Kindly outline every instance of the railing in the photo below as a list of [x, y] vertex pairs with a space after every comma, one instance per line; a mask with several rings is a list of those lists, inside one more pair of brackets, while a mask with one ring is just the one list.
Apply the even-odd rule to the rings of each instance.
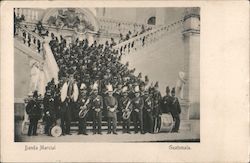
[[47, 42], [41, 37], [37, 34], [26, 29], [25, 27], [19, 26], [17, 29], [16, 35], [15, 37], [22, 42], [28, 47], [35, 51], [40, 55], [43, 57], [44, 67], [43, 67], [46, 77], [46, 82], [50, 81], [53, 77], [54, 78], [56, 83], [57, 81], [59, 69], [54, 57], [54, 56]]
[[15, 12], [17, 17], [21, 17], [23, 15], [25, 17], [25, 21], [30, 22], [38, 22], [36, 21], [40, 20], [40, 18], [43, 11], [44, 13], [44, 10], [43, 9], [35, 8], [15, 8]]
[[120, 33], [124, 34], [128, 33], [129, 29], [132, 33], [140, 32], [140, 31], [142, 28], [143, 25], [145, 29], [150, 28], [154, 29], [154, 28], [158, 27], [155, 25], [141, 24], [133, 23], [135, 22], [123, 21], [110, 18], [98, 18], [98, 20], [100, 24], [100, 29], [105, 32], [109, 33], [113, 33], [120, 34]]
[[145, 47], [155, 42], [164, 36], [169, 32], [178, 28], [178, 27], [182, 27], [183, 19], [180, 20], [169, 25], [163, 26], [161, 26], [155, 29], [153, 29], [128, 40], [117, 45], [113, 47], [114, 49], [118, 50], [119, 54], [122, 55], [130, 53], [134, 51]]
[[37, 52], [42, 55], [42, 53], [41, 53], [43, 49], [43, 47], [44, 39], [37, 34], [32, 32], [25, 28], [21, 26], [20, 26], [16, 28], [16, 34], [15, 38], [16, 37], [20, 40], [26, 45]]

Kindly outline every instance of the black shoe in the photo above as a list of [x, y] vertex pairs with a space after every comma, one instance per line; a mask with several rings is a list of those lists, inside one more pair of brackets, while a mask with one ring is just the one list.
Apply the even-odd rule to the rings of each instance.
[[143, 131], [141, 131], [141, 134], [145, 134], [145, 132]]
[[31, 134], [28, 134], [28, 136], [31, 136]]
[[65, 136], [65, 133], [60, 134], [63, 136]]
[[131, 132], [129, 131], [126, 132], [129, 134], [131, 134]]
[[102, 135], [102, 132], [98, 132], [98, 134]]
[[118, 133], [117, 132], [113, 132], [113, 134], [118, 135]]
[[135, 134], [139, 133], [137, 132], [139, 131], [135, 131]]
[[33, 134], [33, 136], [38, 136], [38, 134]]
[[107, 131], [107, 134], [111, 134], [110, 130], [108, 133]]
[[78, 132], [77, 135], [81, 135], [82, 133], [83, 132]]
[[85, 132], [81, 133], [84, 135], [89, 135]]
[[66, 133], [66, 135], [73, 135], [70, 133]]

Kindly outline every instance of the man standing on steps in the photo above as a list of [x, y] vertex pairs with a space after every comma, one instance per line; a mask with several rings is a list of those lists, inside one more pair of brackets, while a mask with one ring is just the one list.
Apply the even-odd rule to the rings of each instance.
[[[127, 90], [128, 90], [127, 86], [124, 86], [122, 89], [122, 96], [119, 100], [119, 107], [122, 113], [122, 119], [123, 133], [129, 133], [130, 135], [130, 117], [132, 110], [131, 106], [131, 101], [129, 97], [128, 98], [128, 94]], [[128, 116], [123, 116], [126, 115]]]
[[143, 115], [144, 127], [144, 131], [153, 134], [154, 121], [153, 116], [153, 110], [154, 106], [153, 99], [151, 93], [150, 95], [148, 90], [145, 90], [144, 93], [145, 93], [144, 96], [144, 108]]
[[62, 109], [61, 128], [62, 126], [62, 135], [66, 134], [69, 135], [73, 135], [70, 133], [70, 129], [72, 114], [73, 110], [75, 106], [75, 102], [76, 102], [78, 98], [78, 93], [79, 95], [77, 84], [74, 78], [73, 72], [71, 73], [70, 73], [68, 81], [65, 81], [61, 90]]
[[140, 96], [140, 92], [138, 84], [136, 87], [135, 85], [134, 93], [135, 91], [135, 96], [132, 101], [133, 110], [132, 114], [133, 118], [134, 128], [135, 133], [138, 133], [138, 123], [139, 121], [140, 130], [141, 134], [144, 134], [143, 127], [143, 113], [144, 103], [144, 99]]
[[34, 90], [33, 97], [28, 103], [26, 107], [26, 111], [29, 116], [30, 123], [29, 125], [28, 132], [28, 136], [33, 136], [31, 135], [37, 136], [37, 127], [38, 121], [41, 117], [42, 116], [40, 102], [38, 100], [38, 93], [39, 92], [35, 91]]
[[[83, 83], [81, 83], [80, 90], [80, 94], [78, 100], [79, 115], [78, 119], [79, 117], [79, 128], [78, 135], [82, 134], [84, 135], [88, 135], [86, 131], [86, 122], [89, 112], [87, 111], [90, 107], [90, 99], [88, 95], [87, 94], [87, 88], [85, 84]], [[82, 112], [85, 112], [84, 116], [80, 116], [81, 111]]]
[[180, 122], [180, 118], [181, 108], [177, 97], [175, 97], [175, 89], [174, 87], [171, 91], [171, 96], [172, 94], [171, 100], [170, 111], [174, 121], [174, 126], [172, 130], [172, 132], [178, 132], [179, 130]]
[[50, 89], [49, 87], [45, 94], [43, 101], [44, 109], [45, 114], [44, 119], [46, 123], [45, 128], [45, 134], [49, 135], [50, 130], [49, 132], [50, 127], [54, 124], [56, 120], [55, 103], [54, 96], [53, 98], [52, 93]]
[[171, 102], [172, 97], [170, 95], [170, 89], [167, 85], [166, 90], [166, 94], [162, 99], [161, 103], [162, 113], [169, 113], [170, 112]]
[[93, 96], [91, 102], [92, 111], [93, 119], [93, 134], [96, 134], [96, 128], [98, 125], [98, 134], [102, 135], [101, 127], [102, 123], [102, 119], [103, 105], [103, 100], [102, 95], [101, 97], [98, 93], [98, 86], [97, 82], [95, 82], [92, 88], [93, 90]]
[[116, 129], [117, 121], [117, 113], [116, 113], [117, 111], [118, 103], [117, 99], [113, 96], [113, 89], [112, 85], [108, 84], [110, 85], [107, 85], [108, 95], [104, 98], [104, 102], [107, 110], [108, 126], [108, 133], [106, 134], [111, 134], [111, 120], [113, 124], [112, 127], [113, 125], [113, 134], [116, 134], [117, 135]]
[[159, 86], [158, 82], [156, 82], [153, 89], [153, 95], [154, 107], [153, 111], [154, 121], [154, 132], [157, 133], [158, 133], [160, 128], [161, 118], [160, 119], [162, 112], [161, 107], [161, 103], [160, 103], [162, 98], [161, 95], [160, 91], [158, 90]]

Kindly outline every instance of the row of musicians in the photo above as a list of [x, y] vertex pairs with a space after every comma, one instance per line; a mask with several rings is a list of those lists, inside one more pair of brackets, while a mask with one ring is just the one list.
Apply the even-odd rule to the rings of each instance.
[[[151, 91], [146, 90], [142, 93], [138, 87], [135, 87], [133, 100], [129, 98], [127, 88], [126, 86], [122, 88], [121, 98], [117, 98], [113, 93], [114, 93], [111, 85], [107, 91], [107, 95], [103, 97], [98, 94], [98, 88], [93, 88], [91, 94], [88, 94], [87, 89], [81, 89], [77, 102], [75, 102], [68, 97], [58, 108], [59, 103], [51, 94], [49, 90], [47, 91], [43, 101], [45, 112], [44, 120], [46, 121], [45, 131], [48, 135], [51, 126], [55, 125], [56, 119], [61, 119], [60, 123], [63, 132], [62, 135], [66, 134], [71, 135], [70, 131], [70, 127], [72, 119], [72, 113], [75, 108], [77, 108], [79, 129], [78, 134], [87, 135], [86, 128], [87, 118], [91, 117], [93, 121], [93, 134], [102, 134], [102, 119], [105, 113], [108, 123], [108, 130], [107, 134], [117, 134], [116, 129], [118, 119], [122, 122], [123, 129], [123, 133], [130, 133], [130, 122], [133, 121], [134, 131], [136, 134], [140, 129], [140, 133], [144, 134], [145, 132], [154, 133], [159, 132], [160, 123], [160, 119], [162, 112], [170, 112], [174, 120], [174, 126], [171, 132], [178, 132], [180, 123], [179, 115], [181, 111], [180, 105], [177, 97], [175, 97], [175, 90], [173, 89], [170, 96], [170, 90], [167, 86], [166, 95], [161, 100], [154, 96]], [[37, 123], [30, 125], [28, 135], [36, 134], [36, 127]], [[32, 124], [32, 115], [27, 112]], [[34, 119], [39, 119], [38, 117]], [[59, 108], [61, 109], [54, 109]]]

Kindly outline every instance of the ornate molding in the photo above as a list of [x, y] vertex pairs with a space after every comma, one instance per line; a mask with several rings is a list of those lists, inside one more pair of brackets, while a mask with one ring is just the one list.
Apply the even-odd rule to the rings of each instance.
[[[99, 23], [95, 17], [95, 16], [89, 9], [85, 8], [73, 8], [79, 13], [81, 13], [86, 16], [86, 18], [91, 24], [92, 26], [93, 24], [94, 30], [95, 31], [99, 31]], [[52, 9], [48, 9], [45, 11], [45, 15], [44, 15], [42, 20], [43, 24], [47, 24], [47, 22], [51, 16], [53, 16], [57, 14], [58, 12], [58, 10], [63, 9], [67, 9], [65, 8], [54, 8]]]

